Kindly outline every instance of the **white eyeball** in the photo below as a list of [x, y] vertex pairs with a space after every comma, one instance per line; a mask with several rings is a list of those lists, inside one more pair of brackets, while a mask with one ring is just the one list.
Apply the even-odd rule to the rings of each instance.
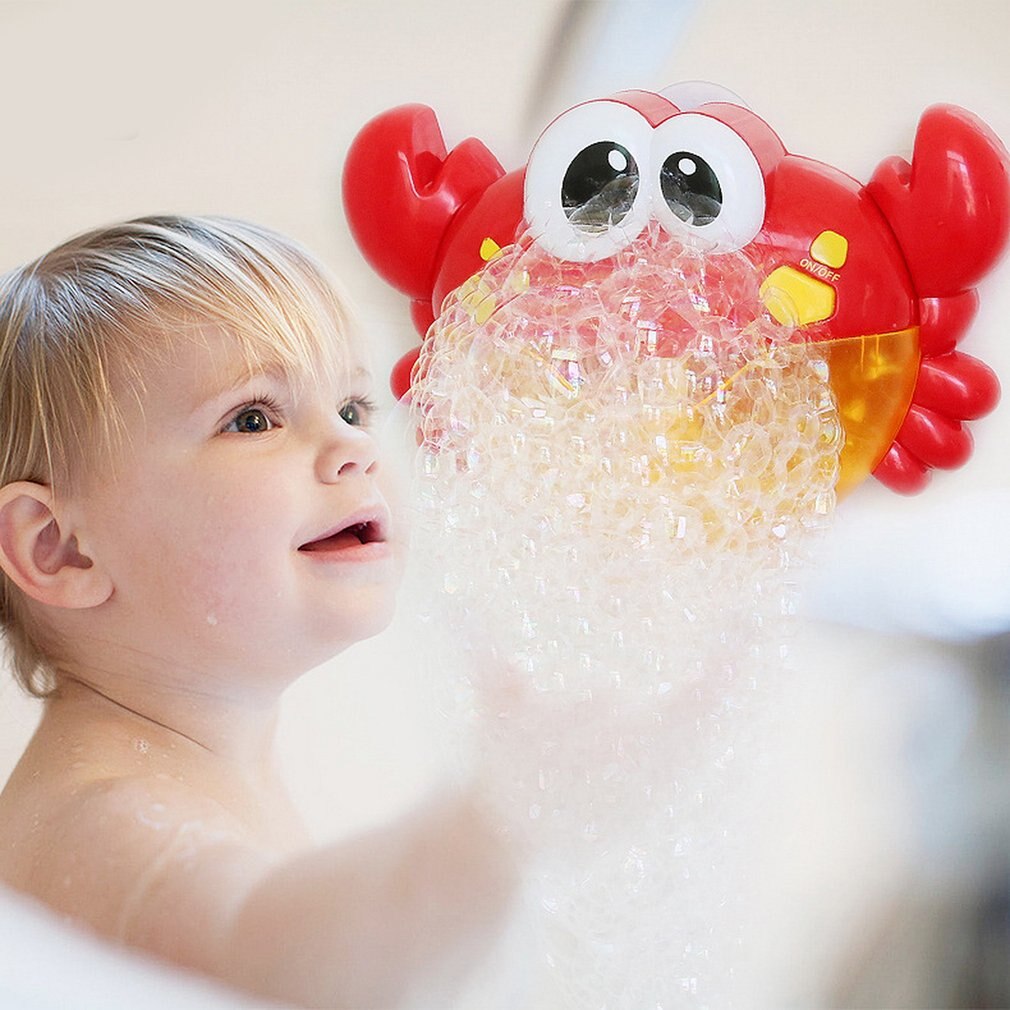
[[532, 152], [525, 177], [524, 216], [537, 242], [558, 258], [589, 263], [612, 255], [639, 235], [650, 218], [650, 163], [652, 126], [633, 108], [614, 100], [598, 100], [579, 105], [558, 117], [542, 134]]
[[712, 117], [699, 113], [684, 113], [673, 117], [659, 126], [653, 136], [652, 163], [656, 172], [655, 216], [670, 233], [699, 239], [713, 251], [726, 252], [738, 249], [752, 241], [762, 227], [766, 206], [764, 177], [756, 157], [741, 137], [727, 125]]

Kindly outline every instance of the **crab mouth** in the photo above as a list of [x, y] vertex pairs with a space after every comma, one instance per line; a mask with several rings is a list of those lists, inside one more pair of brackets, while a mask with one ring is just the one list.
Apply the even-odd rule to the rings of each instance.
[[350, 523], [342, 527], [301, 545], [299, 551], [307, 553], [335, 553], [373, 544], [383, 544], [387, 541], [383, 524], [377, 519], [370, 519]]

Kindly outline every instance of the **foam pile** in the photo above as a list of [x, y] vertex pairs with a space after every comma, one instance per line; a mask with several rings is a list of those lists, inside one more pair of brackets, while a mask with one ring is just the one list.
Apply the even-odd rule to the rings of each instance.
[[746, 979], [747, 913], [753, 898], [747, 857], [761, 812], [762, 766], [796, 567], [812, 534], [825, 528], [833, 511], [842, 434], [824, 360], [765, 314], [758, 295], [759, 271], [741, 254], [712, 256], [651, 230], [602, 265], [559, 262], [527, 239], [502, 251], [448, 301], [426, 340], [413, 381], [412, 417], [419, 436], [414, 489], [416, 561], [436, 587], [424, 619], [450, 631], [468, 657], [444, 688], [444, 703], [467, 738], [494, 814], [529, 855], [528, 899], [542, 934], [542, 1006], [584, 1008], [728, 1006]]

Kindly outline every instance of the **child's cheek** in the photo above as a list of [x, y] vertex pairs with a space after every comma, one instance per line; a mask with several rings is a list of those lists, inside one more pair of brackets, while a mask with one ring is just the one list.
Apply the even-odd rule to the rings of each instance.
[[184, 590], [197, 617], [214, 629], [239, 622], [249, 626], [274, 609], [283, 592], [293, 534], [286, 531], [261, 496], [220, 493], [206, 498], [199, 519], [179, 517], [180, 525], [186, 525], [175, 555], [178, 583]]

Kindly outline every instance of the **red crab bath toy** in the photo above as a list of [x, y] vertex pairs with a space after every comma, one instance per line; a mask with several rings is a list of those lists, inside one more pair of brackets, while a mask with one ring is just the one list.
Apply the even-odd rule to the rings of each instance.
[[[361, 130], [348, 153], [343, 182], [345, 208], [354, 237], [377, 273], [412, 298], [412, 317], [423, 336], [447, 296], [479, 271], [501, 249], [525, 233], [560, 261], [602, 266], [645, 230], [653, 226], [704, 243], [713, 256], [740, 251], [760, 270], [762, 300], [769, 316], [824, 351], [846, 438], [838, 487], [843, 493], [870, 473], [903, 494], [922, 489], [932, 468], [958, 467], [969, 457], [973, 442], [963, 422], [989, 413], [1000, 395], [996, 377], [983, 363], [955, 349], [977, 309], [975, 286], [1003, 252], [1010, 230], [1010, 159], [997, 137], [978, 118], [954, 106], [932, 106], [920, 120], [911, 164], [895, 156], [881, 163], [866, 186], [832, 167], [789, 153], [771, 128], [730, 94], [712, 86], [677, 85], [660, 93], [632, 91], [578, 105], [559, 116], [540, 136], [526, 167], [507, 173], [482, 143], [470, 138], [448, 152], [433, 111], [413, 104], [382, 113]], [[395, 367], [391, 384], [398, 397], [407, 392], [417, 349]]]

